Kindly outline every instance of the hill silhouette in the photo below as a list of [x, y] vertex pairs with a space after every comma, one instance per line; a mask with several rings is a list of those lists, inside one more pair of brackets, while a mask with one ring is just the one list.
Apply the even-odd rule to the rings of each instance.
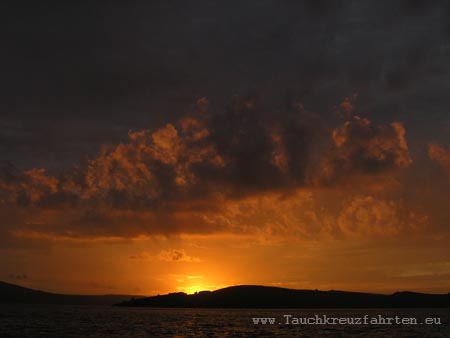
[[31, 289], [16, 285], [0, 281], [0, 302], [5, 303], [50, 304], [86, 305], [112, 305], [129, 299], [137, 296], [125, 295], [72, 295], [52, 293]]
[[429, 294], [410, 292], [397, 292], [390, 295], [340, 291], [298, 290], [275, 287], [246, 285], [234, 286], [213, 291], [202, 291], [191, 295], [181, 292], [148, 297], [125, 295], [72, 295], [52, 293], [31, 289], [0, 281], [0, 303], [7, 303], [87, 305], [109, 305], [138, 307], [223, 308], [402, 308], [445, 308], [450, 307], [450, 294]]
[[409, 292], [399, 292], [389, 295], [353, 292], [336, 291], [298, 290], [275, 287], [244, 285], [240, 285], [212, 291], [204, 291], [189, 295], [181, 292], [142, 298], [116, 304], [118, 306], [147, 307], [179, 307], [184, 308], [188, 307], [211, 308], [372, 308], [431, 307], [450, 307], [450, 294], [428, 294]]

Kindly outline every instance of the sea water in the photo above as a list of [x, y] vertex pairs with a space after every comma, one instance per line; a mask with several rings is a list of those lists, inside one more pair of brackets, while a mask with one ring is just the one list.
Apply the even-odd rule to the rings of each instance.
[[[450, 309], [268, 309], [177, 309], [135, 308], [100, 306], [29, 305], [17, 304], [0, 304], [0, 337], [44, 337], [48, 338], [85, 337], [128, 337], [132, 338], [147, 337], [194, 337], [332, 337], [450, 337]], [[273, 318], [272, 323], [266, 320], [264, 325], [261, 320]], [[328, 317], [327, 323], [322, 321]]]

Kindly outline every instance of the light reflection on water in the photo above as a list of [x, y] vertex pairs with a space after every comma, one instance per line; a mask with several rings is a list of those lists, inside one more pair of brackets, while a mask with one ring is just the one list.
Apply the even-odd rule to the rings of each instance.
[[[30, 305], [10, 304], [0, 304], [0, 337], [53, 337], [57, 338], [70, 337], [90, 337], [94, 338], [107, 337], [150, 337], [154, 338], [165, 337], [315, 337], [450, 337], [450, 309], [398, 309], [394, 310], [378, 309], [326, 309], [278, 309], [274, 310], [242, 309], [167, 309], [90, 306]], [[428, 317], [440, 317], [442, 325], [361, 325], [357, 326], [335, 325], [285, 325], [284, 314], [290, 314], [296, 317], [312, 317], [316, 315], [332, 317], [361, 317], [366, 314], [372, 317], [379, 315], [386, 317], [402, 317], [417, 318], [419, 322]], [[278, 322], [274, 325], [253, 325], [252, 317], [276, 317]]]

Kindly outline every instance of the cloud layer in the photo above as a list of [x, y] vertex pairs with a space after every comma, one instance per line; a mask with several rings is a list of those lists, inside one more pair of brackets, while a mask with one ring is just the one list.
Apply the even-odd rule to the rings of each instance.
[[[0, 183], [5, 196], [4, 202], [16, 203], [22, 207], [32, 206], [46, 208], [83, 205], [108, 206], [117, 209], [153, 209], [157, 207], [169, 207], [170, 203], [190, 199], [203, 199], [209, 195], [220, 194], [226, 197], [243, 196], [259, 192], [300, 187], [307, 184], [307, 178], [314, 177], [312, 172], [311, 145], [321, 137], [318, 132], [323, 122], [304, 111], [303, 106], [296, 106], [282, 113], [268, 114], [251, 99], [235, 99], [230, 109], [221, 114], [208, 115], [206, 111], [207, 99], [201, 98], [192, 113], [175, 124], [169, 123], [155, 131], [144, 130], [128, 133], [128, 141], [112, 146], [105, 146], [98, 156], [88, 161], [86, 165], [74, 167], [55, 176], [49, 174], [42, 168], [19, 172], [11, 166], [3, 168]], [[352, 116], [340, 126], [332, 130], [331, 152], [316, 156], [320, 159], [322, 174], [327, 181], [357, 174], [375, 174], [408, 166], [411, 162], [405, 137], [405, 129], [401, 123], [395, 122], [387, 126], [374, 124], [365, 118]]]
[[450, 151], [446, 148], [439, 144], [433, 143], [428, 145], [428, 155], [430, 159], [436, 162], [440, 165], [450, 178]]
[[355, 116], [350, 120], [346, 121], [342, 127], [334, 129], [332, 135], [334, 143], [334, 147], [329, 158], [325, 159], [322, 164], [322, 179], [326, 182], [331, 182], [354, 175], [363, 174], [375, 174], [398, 168], [404, 168], [410, 165], [411, 161], [405, 136], [405, 129], [402, 123], [394, 122], [389, 125], [375, 125], [367, 119]]
[[[356, 176], [371, 177], [392, 172], [407, 167], [411, 163], [403, 125], [397, 121], [387, 125], [379, 125], [353, 114], [352, 103], [346, 100], [340, 106], [345, 113], [339, 125], [330, 129], [318, 115], [306, 111], [301, 104], [295, 104], [284, 110], [274, 113], [266, 110], [253, 98], [233, 98], [228, 109], [221, 113], [208, 112], [208, 99], [200, 98], [191, 112], [179, 120], [155, 130], [129, 131], [127, 142], [103, 147], [99, 154], [86, 162], [52, 176], [44, 168], [19, 171], [10, 165], [3, 168], [0, 177], [2, 205], [17, 212], [9, 215], [12, 222], [6, 228], [14, 228], [13, 233], [22, 236], [44, 232], [61, 236], [138, 236], [142, 234], [206, 233], [227, 231], [244, 232], [249, 227], [242, 222], [242, 215], [226, 222], [217, 221], [230, 203], [267, 194], [292, 194], [288, 201], [299, 210], [283, 210], [283, 204], [272, 214], [263, 211], [266, 221], [260, 218], [262, 204], [257, 210], [249, 209], [249, 215], [263, 223], [280, 224], [274, 217], [285, 218], [279, 213], [288, 212], [290, 224], [304, 223], [299, 214], [315, 213], [309, 206], [301, 207], [295, 199], [297, 189], [310, 189], [351, 180]], [[319, 225], [315, 232], [322, 232]]]

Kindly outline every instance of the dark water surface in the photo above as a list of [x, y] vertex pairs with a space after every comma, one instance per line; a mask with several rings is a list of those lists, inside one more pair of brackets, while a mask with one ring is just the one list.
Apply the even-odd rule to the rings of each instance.
[[[379, 309], [306, 309], [278, 309], [274, 310], [242, 309], [174, 309], [132, 308], [97, 306], [26, 305], [18, 304], [0, 304], [0, 337], [53, 337], [57, 338], [74, 337], [153, 337], [275, 337], [399, 337], [450, 337], [450, 309], [397, 309], [393, 310]], [[418, 324], [389, 324], [379, 325], [367, 324], [353, 325], [329, 324], [309, 325], [295, 324], [294, 318], [315, 318], [316, 314], [322, 318], [363, 318], [366, 314], [369, 319], [383, 317], [415, 318]], [[254, 324], [252, 318], [266, 318], [276, 318], [275, 324]], [[438, 318], [442, 324], [423, 324], [426, 318]], [[287, 325], [285, 315], [292, 315]]]

